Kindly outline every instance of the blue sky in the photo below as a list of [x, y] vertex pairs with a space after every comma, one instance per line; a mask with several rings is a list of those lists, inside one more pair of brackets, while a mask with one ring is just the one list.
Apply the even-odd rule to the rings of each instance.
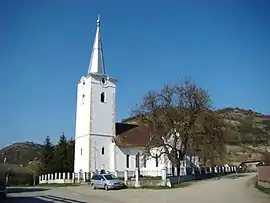
[[182, 1], [178, 0], [156, 1], [146, 1], [141, 0], [133, 1], [117, 0], [113, 1], [59, 0], [36, 1], [2, 0], [0, 4], [0, 78], [0, 132], [1, 140], [0, 147], [18, 141], [33, 141], [42, 143], [46, 135], [51, 136], [55, 142], [63, 131], [69, 137], [74, 136], [75, 124], [76, 86], [81, 76], [87, 73], [88, 65], [95, 33], [97, 13], [101, 14], [101, 31], [104, 48], [106, 70], [108, 74], [119, 79], [117, 90], [117, 119], [120, 120], [129, 116], [131, 111], [148, 90], [157, 90], [162, 87], [164, 83], [178, 83], [186, 76], [191, 77], [202, 87], [208, 90], [214, 102], [215, 107], [220, 108], [228, 106], [251, 109], [264, 113], [270, 114], [270, 37], [270, 1], [232, 0], [216, 1], [212, 0]]

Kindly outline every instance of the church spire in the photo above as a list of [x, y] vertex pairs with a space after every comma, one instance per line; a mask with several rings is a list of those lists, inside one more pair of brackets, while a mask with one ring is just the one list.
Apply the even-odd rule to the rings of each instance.
[[92, 52], [89, 64], [88, 73], [88, 74], [92, 73], [99, 74], [105, 74], [104, 62], [102, 45], [100, 33], [100, 16], [98, 15], [97, 23], [97, 27], [96, 31], [95, 40], [94, 40]]

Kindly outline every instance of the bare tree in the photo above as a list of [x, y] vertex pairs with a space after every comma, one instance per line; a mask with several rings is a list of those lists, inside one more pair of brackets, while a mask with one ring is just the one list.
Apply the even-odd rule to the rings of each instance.
[[[149, 130], [149, 142], [146, 148], [146, 153], [148, 156], [155, 157], [165, 155], [177, 170], [177, 175], [180, 176], [180, 162], [186, 154], [187, 150], [198, 148], [204, 144], [203, 141], [206, 136], [209, 137], [209, 145], [214, 142], [216, 133], [222, 133], [218, 131], [219, 124], [216, 117], [211, 117], [212, 113], [211, 109], [212, 107], [212, 103], [209, 94], [203, 89], [197, 86], [194, 82], [189, 79], [185, 79], [182, 84], [171, 86], [166, 84], [160, 92], [150, 92], [144, 97], [142, 101], [133, 112], [133, 116], [137, 118], [139, 122], [148, 124]], [[212, 128], [208, 127], [210, 123], [212, 123]], [[153, 147], [159, 150], [152, 151]], [[210, 129], [212, 131], [211, 136], [209, 133]], [[206, 128], [202, 127], [203, 124]]]

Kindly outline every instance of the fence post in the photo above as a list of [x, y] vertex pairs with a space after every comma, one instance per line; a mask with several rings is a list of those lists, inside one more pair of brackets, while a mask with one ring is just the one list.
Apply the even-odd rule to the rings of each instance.
[[79, 171], [77, 178], [78, 183], [80, 184], [81, 174]]
[[75, 183], [75, 172], [73, 172], [72, 175], [72, 179], [73, 181], [71, 182]]
[[139, 170], [140, 169], [136, 168], [135, 173], [135, 187], [139, 187], [140, 186], [139, 181]]
[[67, 179], [66, 178], [66, 174], [67, 173], [63, 172], [63, 180]]
[[128, 176], [128, 171], [126, 169], [124, 172], [124, 181], [127, 186]]
[[83, 181], [85, 184], [86, 180], [86, 174], [87, 176], [86, 172], [84, 172], [83, 177]]
[[162, 170], [162, 175], [163, 185], [166, 186], [167, 182], [166, 184], [167, 180], [167, 169], [165, 166]]
[[70, 177], [70, 172], [68, 172], [67, 174], [67, 178], [69, 181]]
[[114, 174], [117, 178], [118, 176], [118, 172], [116, 171], [115, 170]]
[[42, 176], [39, 176], [39, 180], [38, 184], [40, 184], [42, 180]]

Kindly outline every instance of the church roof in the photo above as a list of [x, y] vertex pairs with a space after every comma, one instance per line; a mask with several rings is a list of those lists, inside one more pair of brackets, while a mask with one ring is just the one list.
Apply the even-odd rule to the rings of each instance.
[[122, 147], [146, 147], [150, 140], [150, 133], [149, 129], [146, 124], [139, 125], [122, 123], [116, 123], [116, 136], [115, 141], [117, 146]]
[[98, 16], [96, 33], [95, 38], [93, 45], [93, 47], [89, 64], [88, 73], [88, 74], [92, 73], [97, 74], [105, 74], [104, 61], [102, 44], [100, 32], [100, 21], [99, 16]]

